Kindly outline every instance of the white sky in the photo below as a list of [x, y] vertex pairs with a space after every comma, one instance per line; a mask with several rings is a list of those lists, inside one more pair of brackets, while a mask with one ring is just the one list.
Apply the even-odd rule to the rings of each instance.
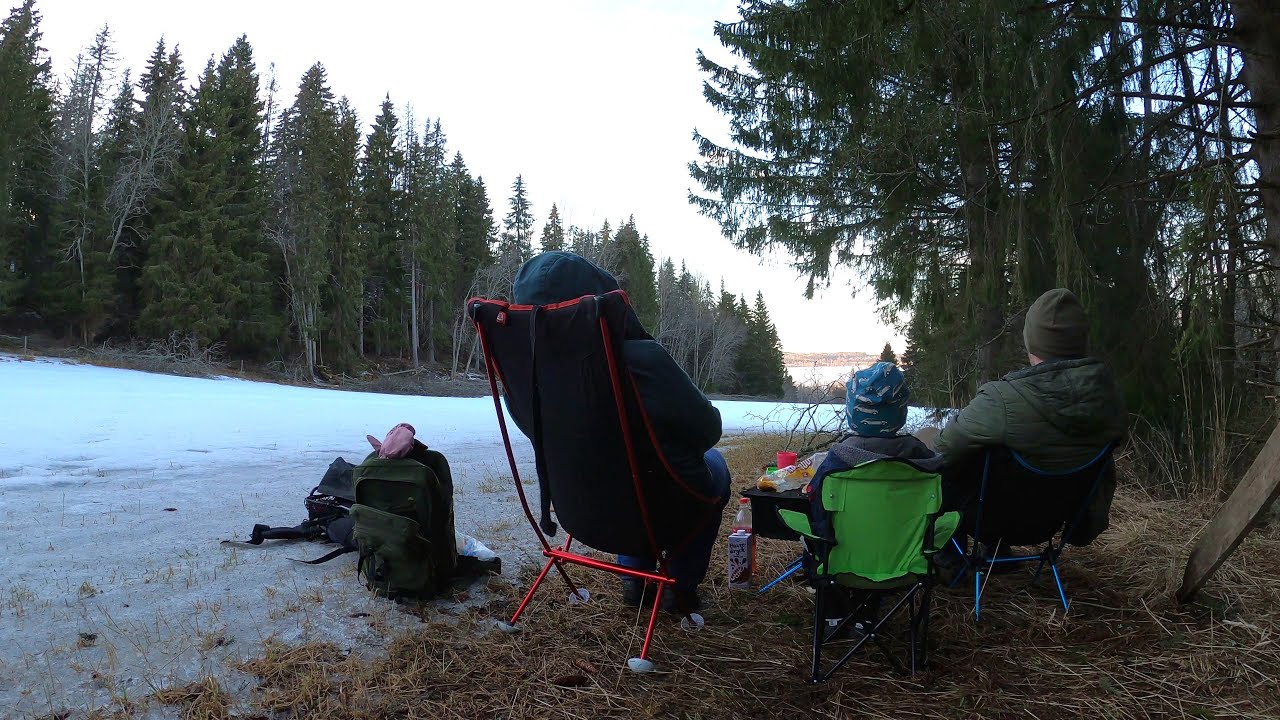
[[633, 213], [640, 233], [649, 235], [654, 258], [672, 257], [707, 277], [716, 289], [722, 275], [730, 291], [752, 297], [762, 289], [786, 351], [879, 351], [888, 340], [900, 354], [904, 344], [895, 331], [879, 322], [867, 291], [851, 297], [855, 281], [848, 272], [812, 302], [803, 299], [804, 280], [781, 258], [760, 259], [734, 249], [712, 220], [702, 217], [685, 199], [692, 184], [686, 165], [698, 156], [691, 135], [695, 127], [711, 137], [723, 137], [728, 122], [703, 101], [694, 50], [728, 59], [713, 34], [713, 21], [737, 19], [734, 0], [565, 0], [458, 2], [368, 0], [358, 3], [323, 0], [222, 0], [213, 4], [150, 0], [39, 0], [45, 43], [59, 77], [65, 77], [75, 56], [105, 22], [111, 26], [119, 71], [130, 67], [136, 80], [160, 36], [180, 46], [189, 80], [193, 82], [211, 54], [220, 56], [241, 33], [249, 35], [265, 88], [270, 63], [275, 63], [282, 104], [290, 105], [303, 71], [318, 59], [325, 65], [333, 93], [350, 99], [367, 127], [388, 92], [402, 120], [408, 103], [419, 121], [439, 116], [451, 151], [461, 151], [471, 172], [483, 176], [498, 220], [504, 215], [512, 181], [523, 173], [540, 229], [553, 202], [565, 223], [597, 228], [606, 218], [613, 226]]

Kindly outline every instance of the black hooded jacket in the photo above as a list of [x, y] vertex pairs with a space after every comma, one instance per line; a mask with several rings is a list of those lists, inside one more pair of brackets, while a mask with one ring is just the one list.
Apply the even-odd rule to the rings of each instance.
[[[626, 370], [630, 372], [661, 449], [671, 467], [692, 490], [708, 495], [716, 495], [703, 455], [718, 443], [722, 430], [720, 414], [658, 342], [647, 333], [633, 313], [628, 313], [622, 357]], [[514, 302], [524, 305], [544, 305], [563, 302], [588, 295], [600, 295], [619, 289], [619, 284], [611, 274], [579, 255], [560, 250], [540, 254], [521, 265], [514, 282]], [[529, 432], [520, 418], [513, 417], [527, 436]]]

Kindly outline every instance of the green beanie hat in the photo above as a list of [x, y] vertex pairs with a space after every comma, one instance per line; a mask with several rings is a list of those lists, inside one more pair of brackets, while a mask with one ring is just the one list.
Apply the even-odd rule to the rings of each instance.
[[1063, 287], [1044, 292], [1027, 310], [1024, 327], [1024, 343], [1028, 352], [1044, 360], [1082, 357], [1088, 353], [1088, 322], [1083, 307], [1075, 294]]

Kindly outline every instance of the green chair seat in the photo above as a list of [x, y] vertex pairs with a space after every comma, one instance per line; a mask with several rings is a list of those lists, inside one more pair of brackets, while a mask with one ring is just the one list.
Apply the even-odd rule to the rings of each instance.
[[[949, 541], [960, 520], [958, 512], [941, 513], [941, 478], [938, 474], [925, 472], [904, 461], [889, 459], [871, 461], [824, 477], [820, 490], [822, 507], [827, 513], [833, 537], [819, 537], [806, 514], [789, 510], [777, 511], [782, 522], [804, 537], [813, 559], [812, 578], [816, 586], [813, 681], [824, 681], [869, 640], [879, 643], [878, 631], [897, 610], [908, 606], [911, 616], [912, 672], [921, 669], [925, 663], [929, 601], [934, 576], [933, 555]], [[821, 670], [822, 647], [832, 634], [827, 632], [823, 608], [831, 593], [851, 591], [868, 597], [872, 594], [906, 594], [827, 672]], [[847, 616], [840, 626], [851, 620]]]

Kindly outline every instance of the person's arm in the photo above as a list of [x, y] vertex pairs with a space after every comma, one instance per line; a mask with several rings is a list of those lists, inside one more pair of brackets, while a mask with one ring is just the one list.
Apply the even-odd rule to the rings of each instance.
[[698, 453], [704, 453], [719, 442], [722, 433], [721, 414], [694, 384], [689, 377], [656, 341], [635, 340], [624, 343], [624, 355], [646, 412], [662, 443], [676, 443], [697, 449]]
[[934, 450], [943, 455], [947, 464], [980, 451], [984, 448], [1005, 444], [1005, 421], [1006, 413], [1003, 399], [989, 382], [980, 388], [977, 394], [967, 406], [960, 410], [956, 417], [943, 428], [936, 441]]

